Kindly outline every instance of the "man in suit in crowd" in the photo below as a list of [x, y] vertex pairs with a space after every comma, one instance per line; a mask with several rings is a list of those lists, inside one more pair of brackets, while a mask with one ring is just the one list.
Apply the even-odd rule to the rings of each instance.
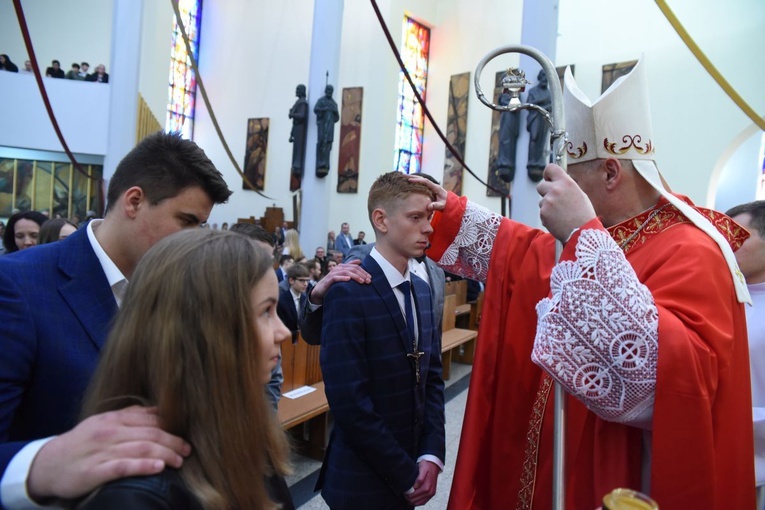
[[315, 249], [315, 253], [314, 258], [320, 262], [322, 270], [326, 269], [327, 256], [325, 248], [322, 246], [320, 246]]
[[231, 193], [218, 170], [197, 145], [174, 134], [159, 132], [144, 139], [120, 162], [109, 184], [105, 219], [92, 221], [65, 240], [0, 258], [0, 337], [4, 346], [0, 363], [0, 459], [2, 507], [7, 508], [29, 507], [29, 499], [37, 502], [80, 497], [101, 484], [119, 477], [156, 474], [166, 465], [178, 468], [191, 448], [183, 440], [160, 431], [155, 410], [134, 406], [120, 411], [94, 416], [77, 424], [81, 399], [97, 364], [112, 319], [119, 306], [128, 281], [142, 255], [159, 240], [184, 228], [195, 228], [206, 221], [214, 204], [226, 202]]
[[306, 292], [310, 278], [308, 269], [302, 264], [293, 264], [287, 271], [288, 289], [280, 288], [279, 299], [277, 306], [277, 314], [285, 325], [293, 333], [293, 343], [297, 341], [299, 330], [299, 318], [305, 304]]
[[354, 246], [359, 245], [366, 245], [367, 243], [368, 242], [364, 241], [365, 236], [365, 232], [361, 231], [360, 230], [357, 237], [358, 238], [354, 240]]
[[368, 209], [378, 242], [361, 265], [371, 276], [371, 285], [346, 282], [334, 284], [325, 296], [320, 360], [327, 398], [335, 419], [335, 424], [317, 485], [329, 506], [334, 510], [368, 508], [403, 509], [424, 504], [435, 494], [438, 474], [442, 470], [445, 452], [444, 425], [444, 400], [439, 341], [440, 324], [434, 322], [428, 284], [409, 271], [409, 260], [423, 255], [431, 231], [428, 208], [433, 196], [425, 186], [410, 184], [405, 174], [390, 172], [377, 179], [370, 190]]
[[280, 256], [279, 263], [279, 267], [275, 270], [278, 282], [280, 283], [285, 279], [287, 275], [287, 271], [294, 263], [294, 259], [291, 255], [285, 254]]
[[317, 259], [310, 259], [304, 263], [309, 272], [310, 279], [308, 283], [308, 287], [307, 292], [320, 281], [322, 274], [322, 267], [321, 262]]
[[342, 223], [341, 228], [341, 233], [337, 236], [335, 240], [334, 247], [335, 251], [341, 252], [344, 258], [353, 246], [355, 242], [350, 234], [350, 228], [348, 223]]

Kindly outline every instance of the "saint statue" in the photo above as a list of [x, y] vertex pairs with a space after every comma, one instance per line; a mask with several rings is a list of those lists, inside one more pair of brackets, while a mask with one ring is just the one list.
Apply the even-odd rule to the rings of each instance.
[[337, 103], [332, 98], [334, 89], [332, 85], [327, 85], [325, 89], [325, 96], [319, 99], [314, 108], [314, 113], [316, 114], [318, 130], [317, 139], [316, 173], [317, 177], [325, 177], [329, 171], [329, 158], [334, 137], [334, 124], [339, 121], [339, 115]]
[[[515, 174], [516, 148], [520, 125], [520, 116], [519, 112], [502, 111], [500, 114], [500, 121], [498, 135], [499, 147], [498, 145], [497, 168], [498, 176], [505, 182], [512, 182]], [[507, 106], [510, 102], [511, 96], [508, 90], [504, 89], [498, 101], [501, 106]]]
[[307, 126], [306, 122], [308, 115], [308, 104], [306, 98], [306, 88], [304, 84], [299, 84], [296, 89], [297, 100], [289, 112], [289, 118], [292, 119], [293, 124], [289, 140], [293, 144], [291, 173], [298, 178], [302, 178], [304, 170], [304, 166]]
[[[535, 182], [541, 181], [544, 168], [547, 166], [546, 148], [549, 144], [549, 124], [542, 114], [532, 109], [528, 111], [527, 128], [530, 137], [529, 144], [527, 168], [529, 178]], [[538, 84], [529, 91], [526, 102], [537, 105], [549, 112], [552, 104], [551, 96], [545, 71], [540, 69], [538, 76]]]

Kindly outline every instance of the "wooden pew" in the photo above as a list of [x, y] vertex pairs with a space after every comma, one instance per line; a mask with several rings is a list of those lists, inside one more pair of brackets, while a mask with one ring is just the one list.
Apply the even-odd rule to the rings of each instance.
[[[477, 332], [481, 317], [484, 297], [484, 292], [482, 291], [476, 301], [470, 304], [470, 315], [468, 319], [468, 329]], [[468, 364], [472, 364], [474, 360], [476, 344], [476, 341], [472, 341], [465, 344], [453, 354], [452, 361]]]
[[278, 406], [278, 417], [283, 427], [289, 431], [298, 452], [315, 459], [322, 460], [328, 441], [328, 417], [329, 409], [319, 362], [320, 347], [308, 345], [300, 336], [295, 344], [288, 340], [282, 344], [282, 366], [284, 374], [283, 394], [304, 386], [311, 386], [316, 390], [293, 400], [282, 396]]
[[471, 308], [466, 298], [467, 294], [467, 280], [458, 280], [456, 281], [450, 281], [445, 283], [445, 296], [454, 295], [456, 299], [455, 304], [455, 315], [458, 317], [469, 314]]
[[461, 346], [468, 344], [474, 344], [477, 336], [477, 332], [472, 330], [455, 327], [456, 315], [456, 295], [445, 295], [442, 329], [442, 344], [441, 349], [442, 353], [443, 379], [447, 381], [450, 377], [450, 370], [453, 353]]

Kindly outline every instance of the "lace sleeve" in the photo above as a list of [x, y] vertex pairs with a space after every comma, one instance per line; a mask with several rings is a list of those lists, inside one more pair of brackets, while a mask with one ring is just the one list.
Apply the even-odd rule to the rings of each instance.
[[537, 304], [538, 323], [532, 359], [592, 411], [604, 419], [624, 423], [643, 420], [646, 414], [652, 412], [655, 392], [658, 355], [658, 312], [650, 291], [641, 283], [622, 251], [609, 235], [601, 230], [588, 229], [581, 232], [576, 247], [576, 260], [562, 262], [554, 268], [551, 277], [551, 298], [544, 299]]
[[502, 220], [502, 217], [468, 200], [458, 233], [443, 255], [438, 264], [447, 271], [471, 279], [486, 282], [493, 243]]

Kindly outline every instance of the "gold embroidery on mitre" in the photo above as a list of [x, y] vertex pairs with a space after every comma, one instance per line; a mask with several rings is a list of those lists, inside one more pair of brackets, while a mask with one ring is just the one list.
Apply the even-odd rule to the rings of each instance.
[[[587, 146], [586, 141], [582, 141], [582, 145], [578, 147], [574, 148], [573, 143], [569, 141], [566, 146], [567, 154], [573, 159], [579, 159], [586, 155], [587, 151]], [[574, 153], [572, 149], [577, 150]]]
[[642, 142], [642, 137], [639, 135], [623, 135], [622, 140], [623, 146], [617, 148], [617, 142], [610, 142], [608, 138], [604, 138], [603, 145], [605, 150], [614, 155], [621, 155], [627, 153], [632, 147], [638, 154], [645, 155], [655, 153], [655, 149], [650, 139], [644, 145]]

